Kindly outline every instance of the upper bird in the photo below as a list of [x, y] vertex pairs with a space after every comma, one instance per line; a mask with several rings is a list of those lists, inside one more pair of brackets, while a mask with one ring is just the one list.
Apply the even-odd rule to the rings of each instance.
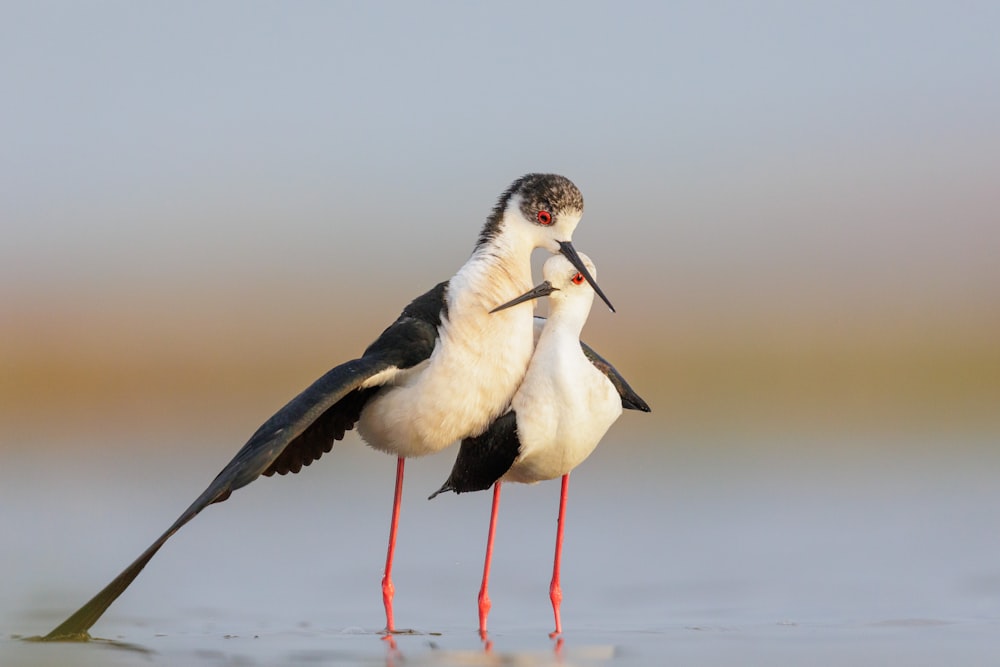
[[609, 363], [580, 342], [580, 335], [590, 311], [595, 291], [588, 286], [586, 276], [596, 274], [596, 269], [584, 254], [579, 256], [588, 273], [559, 255], [549, 258], [543, 266], [544, 283], [518, 297], [497, 307], [494, 312], [531, 309], [517, 305], [547, 295], [550, 300], [550, 314], [543, 324], [528, 370], [511, 403], [511, 409], [480, 435], [463, 440], [449, 479], [432, 497], [446, 491], [462, 492], [483, 490], [495, 486], [482, 585], [479, 596], [480, 635], [486, 640], [487, 617], [489, 612], [488, 579], [502, 481], [533, 483], [562, 476], [562, 491], [557, 527], [556, 553], [550, 590], [556, 625], [555, 636], [561, 632], [559, 571], [569, 472], [588, 457], [624, 408], [650, 412], [650, 408]]
[[387, 632], [393, 632], [391, 569], [405, 458], [434, 453], [463, 438], [480, 435], [507, 408], [526, 371], [534, 347], [532, 315], [529, 308], [514, 308], [491, 314], [494, 305], [511, 299], [532, 287], [530, 255], [538, 247], [563, 256], [588, 280], [599, 296], [614, 310], [571, 244], [572, 235], [583, 214], [583, 196], [568, 178], [551, 174], [528, 174], [516, 180], [499, 198], [480, 234], [471, 256], [452, 278], [413, 300], [387, 329], [359, 357], [333, 368], [300, 393], [264, 423], [204, 491], [152, 545], [89, 602], [43, 638], [48, 639], [81, 638], [131, 582], [170, 536], [207, 506], [227, 499], [231, 493], [263, 475], [294, 473], [331, 450], [333, 443], [355, 426], [369, 446], [398, 456], [395, 498], [383, 587]]

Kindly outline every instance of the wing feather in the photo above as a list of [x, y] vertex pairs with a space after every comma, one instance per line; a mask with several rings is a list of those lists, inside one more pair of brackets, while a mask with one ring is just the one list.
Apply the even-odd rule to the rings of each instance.
[[363, 356], [331, 369], [285, 405], [262, 425], [202, 493], [159, 538], [102, 590], [41, 640], [76, 640], [89, 638], [88, 631], [107, 609], [126, 589], [169, 538], [210, 504], [224, 501], [236, 490], [264, 475], [294, 473], [331, 450], [334, 441], [340, 439], [354, 426], [366, 402], [380, 387], [362, 387], [368, 380], [385, 370], [410, 368], [428, 358], [436, 345], [441, 318], [447, 314], [446, 283], [441, 283], [408, 305], [400, 316], [366, 350]]
[[581, 346], [585, 355], [597, 369], [601, 371], [611, 382], [622, 399], [622, 406], [626, 409], [637, 410], [650, 413], [651, 408], [632, 388], [629, 384], [613, 365], [582, 341]]
[[461, 493], [488, 489], [512, 467], [520, 451], [515, 410], [511, 410], [493, 422], [487, 430], [481, 435], [464, 439], [448, 479], [440, 489], [430, 496], [430, 500], [442, 492], [451, 491]]

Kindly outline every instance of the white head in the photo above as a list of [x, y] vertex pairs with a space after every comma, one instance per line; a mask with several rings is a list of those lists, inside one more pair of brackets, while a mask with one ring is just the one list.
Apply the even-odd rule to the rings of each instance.
[[[522, 295], [493, 309], [494, 312], [531, 300], [545, 296], [549, 297], [551, 304], [550, 319], [561, 317], [575, 317], [578, 321], [581, 329], [589, 313], [595, 292], [581, 271], [563, 255], [555, 255], [546, 261], [543, 267], [544, 282]], [[592, 276], [596, 275], [595, 264], [585, 255], [581, 254], [577, 256], [582, 264]]]
[[481, 233], [477, 248], [504, 244], [512, 238], [528, 241], [531, 248], [543, 248], [554, 254], [562, 255], [577, 269], [613, 312], [613, 306], [596, 283], [587, 266], [582, 263], [572, 244], [572, 235], [583, 214], [583, 198], [578, 188], [567, 178], [552, 174], [529, 174], [517, 180], [502, 194]]

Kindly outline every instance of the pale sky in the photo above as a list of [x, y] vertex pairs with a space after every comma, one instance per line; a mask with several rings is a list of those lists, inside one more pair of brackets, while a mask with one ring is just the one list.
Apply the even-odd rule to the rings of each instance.
[[400, 278], [407, 298], [450, 276], [465, 259], [497, 195], [524, 172], [555, 171], [573, 179], [584, 193], [587, 211], [574, 240], [597, 263], [605, 289], [615, 302], [642, 306], [630, 293], [653, 295], [650, 310], [707, 299], [733, 309], [773, 297], [787, 305], [816, 300], [908, 303], [914, 308], [967, 302], [970, 309], [1000, 307], [1000, 189], [1000, 2], [642, 2], [366, 3], [330, 2], [6, 2], [0, 12], [0, 281], [3, 300], [99, 294], [107, 290], [189, 291], [207, 284], [229, 289], [271, 284], [320, 284], [337, 293], [344, 282], [389, 292]]

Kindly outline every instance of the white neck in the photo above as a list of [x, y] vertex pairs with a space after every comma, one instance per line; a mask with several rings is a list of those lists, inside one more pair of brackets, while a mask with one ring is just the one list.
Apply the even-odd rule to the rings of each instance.
[[532, 305], [526, 303], [491, 314], [492, 309], [522, 294], [531, 287], [531, 252], [535, 245], [499, 235], [479, 248], [449, 281], [447, 296], [447, 314], [439, 329], [439, 340], [429, 360], [417, 370], [395, 376], [393, 386], [381, 392], [365, 407], [358, 425], [359, 432], [373, 447], [404, 456], [418, 456], [438, 451], [460, 439], [481, 434], [508, 406], [527, 369], [533, 348]]
[[550, 297], [552, 304], [546, 325], [543, 331], [543, 335], [548, 333], [561, 339], [568, 338], [579, 340], [584, 326], [589, 316], [593, 300], [593, 291], [586, 296], [581, 294], [570, 297]]
[[486, 312], [520, 295], [532, 287], [530, 256], [535, 246], [532, 239], [514, 233], [500, 233], [487, 244], [477, 247], [473, 254], [452, 279], [453, 289], [449, 290], [449, 306], [453, 308], [472, 306], [485, 307]]

